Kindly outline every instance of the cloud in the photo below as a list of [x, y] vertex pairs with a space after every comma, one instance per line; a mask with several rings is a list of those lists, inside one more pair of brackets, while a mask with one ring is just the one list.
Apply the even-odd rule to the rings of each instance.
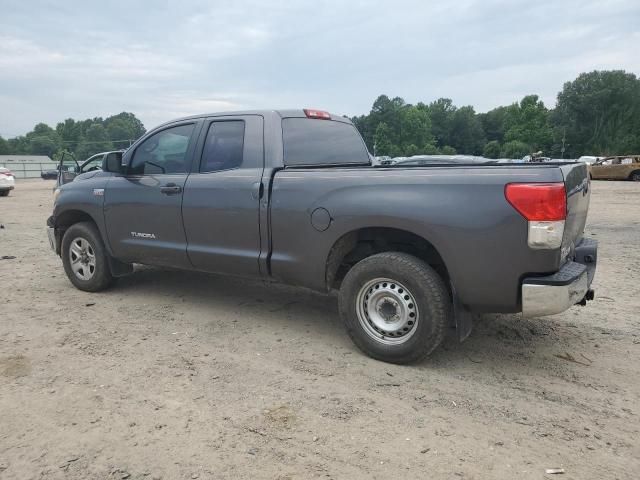
[[403, 97], [407, 102], [430, 101], [445, 95], [459, 105], [472, 104], [479, 112], [518, 100], [524, 95], [537, 92], [551, 107], [561, 86], [582, 71], [619, 68], [640, 74], [640, 58], [635, 51], [639, 38], [640, 4], [633, 0], [536, 1], [460, 0], [455, 2], [406, 0], [372, 2], [329, 0], [302, 1], [188, 0], [177, 2], [112, 1], [99, 3], [74, 1], [53, 3], [43, 0], [3, 6], [0, 27], [0, 132], [5, 137], [24, 133], [40, 120], [53, 125], [67, 117], [80, 118], [110, 115], [124, 110], [136, 113], [148, 128], [181, 115], [221, 110], [312, 106], [350, 115], [366, 113], [379, 93]]

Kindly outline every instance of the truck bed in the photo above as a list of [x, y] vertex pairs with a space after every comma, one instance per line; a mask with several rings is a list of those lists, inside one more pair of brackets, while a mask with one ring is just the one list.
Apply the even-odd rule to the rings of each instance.
[[[374, 228], [384, 228], [407, 232], [428, 240], [442, 258], [449, 276], [459, 296], [470, 309], [484, 312], [506, 311], [517, 312], [520, 307], [519, 288], [522, 275], [544, 275], [558, 270], [580, 240], [586, 219], [589, 198], [587, 170], [583, 163], [566, 162], [562, 163], [524, 164], [440, 165], [400, 167], [360, 166], [338, 167], [291, 167], [275, 172], [270, 186], [271, 274], [284, 282], [304, 285], [319, 290], [326, 289], [326, 260], [337, 240], [353, 232]], [[527, 221], [505, 200], [504, 187], [509, 183], [545, 183], [565, 182], [568, 196], [568, 214], [562, 250], [532, 250], [527, 247]], [[321, 232], [313, 223], [313, 217], [330, 218], [328, 227]]]

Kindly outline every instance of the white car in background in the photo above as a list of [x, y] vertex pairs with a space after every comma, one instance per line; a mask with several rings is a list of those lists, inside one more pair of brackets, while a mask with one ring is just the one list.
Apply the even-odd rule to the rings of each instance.
[[8, 169], [0, 166], [0, 196], [8, 196], [10, 191], [14, 189], [15, 185], [15, 179], [13, 173]]

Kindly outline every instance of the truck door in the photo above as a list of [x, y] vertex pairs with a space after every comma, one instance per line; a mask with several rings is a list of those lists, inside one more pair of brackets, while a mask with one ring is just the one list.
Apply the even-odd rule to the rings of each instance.
[[192, 264], [199, 270], [247, 276], [260, 276], [258, 261], [261, 247], [260, 236], [260, 199], [263, 194], [262, 179], [264, 158], [263, 149], [263, 117], [256, 115], [242, 115], [210, 118], [204, 124], [196, 150], [196, 156], [191, 174], [186, 182], [183, 204], [183, 219], [188, 244], [187, 251]]
[[186, 252], [186, 239], [182, 221], [182, 211], [183, 191], [192, 160], [200, 122], [195, 120], [168, 125], [153, 133], [125, 154], [123, 161], [127, 166], [124, 174], [112, 177], [107, 184], [104, 193], [104, 212], [110, 246], [117, 258], [125, 261], [184, 268], [191, 267]]
[[73, 155], [68, 152], [64, 151], [60, 159], [57, 169], [57, 173], [56, 186], [61, 186], [72, 181], [75, 177], [79, 169], [78, 163]]

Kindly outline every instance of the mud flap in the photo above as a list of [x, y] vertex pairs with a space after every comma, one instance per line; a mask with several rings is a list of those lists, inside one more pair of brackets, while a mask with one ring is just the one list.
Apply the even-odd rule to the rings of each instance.
[[108, 255], [109, 261], [109, 268], [113, 277], [120, 277], [128, 275], [133, 273], [133, 264], [121, 262], [109, 256]]
[[455, 291], [455, 289], [452, 284], [453, 302], [453, 310], [457, 335], [459, 342], [463, 342], [470, 334], [472, 332], [474, 315], [467, 309], [464, 306], [460, 301]]

